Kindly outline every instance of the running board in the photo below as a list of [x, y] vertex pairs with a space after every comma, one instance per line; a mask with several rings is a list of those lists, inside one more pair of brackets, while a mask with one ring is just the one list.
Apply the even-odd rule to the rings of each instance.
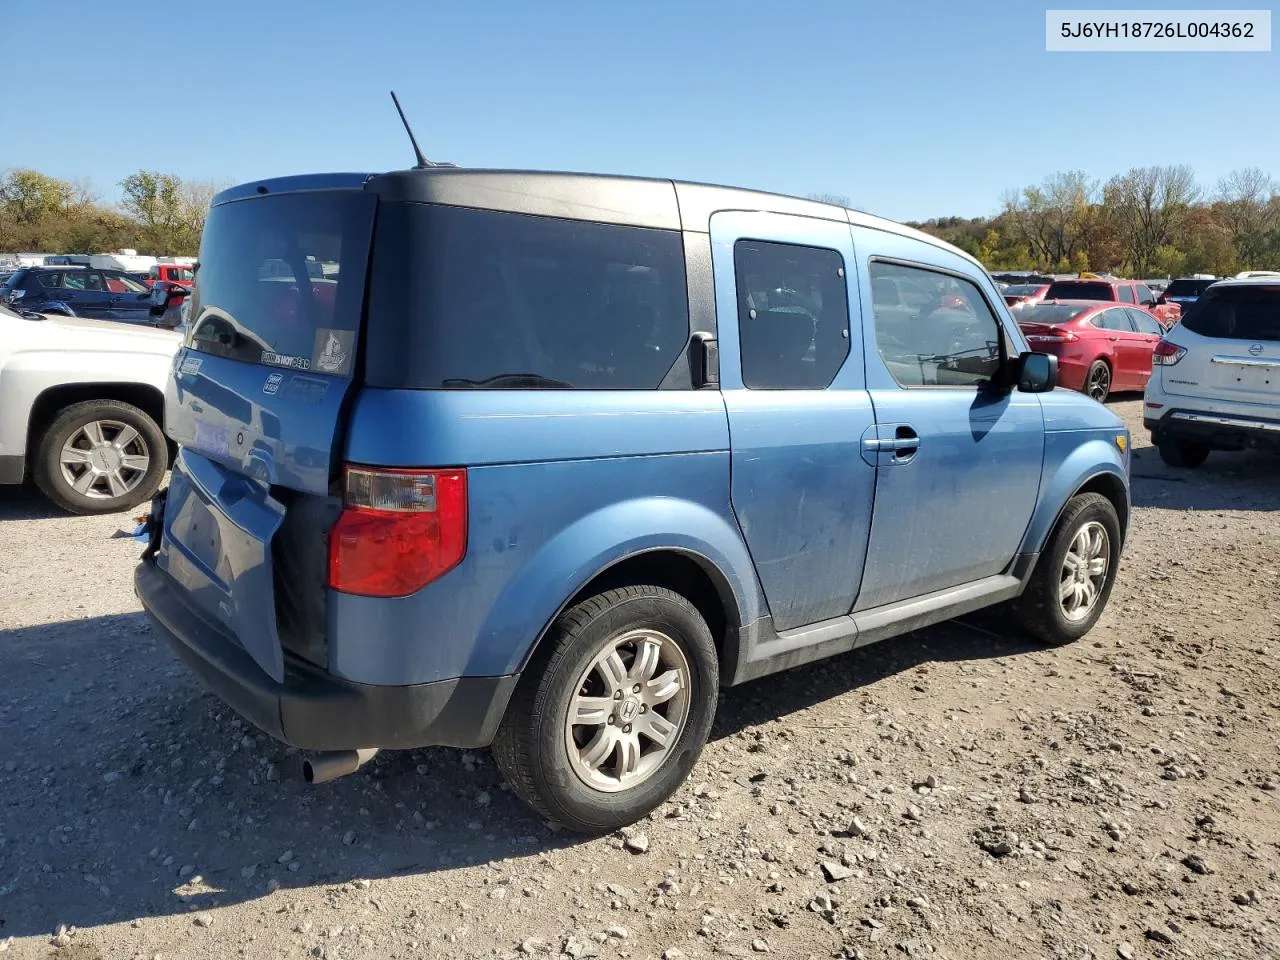
[[1015, 576], [1000, 574], [907, 600], [900, 601], [779, 633], [773, 630], [771, 617], [765, 617], [742, 629], [739, 641], [744, 652], [730, 681], [732, 685], [831, 656], [954, 618], [1015, 597], [1022, 591], [1022, 581]]

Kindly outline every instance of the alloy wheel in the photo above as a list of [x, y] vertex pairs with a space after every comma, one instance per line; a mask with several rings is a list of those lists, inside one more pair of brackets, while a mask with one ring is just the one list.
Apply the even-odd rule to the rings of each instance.
[[79, 427], [64, 443], [59, 455], [59, 467], [62, 478], [72, 490], [88, 498], [107, 500], [123, 497], [136, 488], [143, 480], [150, 466], [150, 451], [145, 440], [138, 430], [124, 422], [113, 420], [94, 420]]
[[586, 785], [603, 792], [617, 792], [635, 787], [649, 779], [660, 768], [678, 742], [690, 712], [690, 667], [684, 653], [672, 638], [658, 630], [639, 628], [609, 639], [579, 678], [565, 720], [565, 744], [572, 769]]

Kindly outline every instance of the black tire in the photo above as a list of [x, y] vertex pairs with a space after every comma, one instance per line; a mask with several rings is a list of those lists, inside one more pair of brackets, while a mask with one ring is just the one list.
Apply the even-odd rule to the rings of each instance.
[[[55, 504], [74, 514], [104, 514], [126, 510], [150, 499], [159, 487], [168, 464], [168, 450], [166, 440], [160, 428], [146, 412], [130, 404], [114, 400], [94, 400], [73, 404], [62, 411], [38, 438], [32, 474], [37, 487]], [[60, 459], [64, 444], [88, 424], [101, 421], [125, 424], [137, 432], [137, 438], [128, 445], [130, 451], [144, 451], [150, 460], [145, 471], [126, 470], [125, 477], [131, 484], [136, 477], [138, 481], [123, 495], [113, 496], [98, 483], [93, 490], [103, 494], [97, 496], [77, 491], [63, 473]]]
[[[698, 758], [710, 732], [718, 693], [718, 661], [714, 641], [705, 620], [686, 598], [664, 587], [628, 586], [602, 592], [572, 607], [558, 618], [527, 667], [505, 715], [492, 747], [495, 760], [515, 793], [546, 819], [576, 833], [603, 834], [641, 819], [667, 799], [686, 778]], [[682, 729], [660, 765], [638, 785], [610, 793], [589, 786], [572, 767], [564, 728], [578, 681], [610, 640], [635, 629], [656, 629], [675, 642], [689, 666], [688, 713]]]
[[1112, 381], [1112, 373], [1109, 365], [1105, 360], [1097, 359], [1090, 367], [1085, 379], [1083, 387], [1084, 392], [1099, 403], [1104, 403], [1109, 395]]
[[1206, 444], [1190, 441], [1170, 439], [1166, 438], [1159, 441], [1157, 445], [1158, 452], [1162, 460], [1171, 467], [1193, 469], [1202, 465], [1211, 451], [1210, 447]]
[[[1023, 593], [1008, 606], [1016, 623], [1039, 641], [1056, 646], [1072, 643], [1088, 633], [1104, 610], [1117, 575], [1121, 541], [1120, 525], [1114, 505], [1104, 495], [1087, 492], [1070, 499]], [[1088, 614], [1078, 621], [1069, 619], [1063, 609], [1059, 596], [1067, 553], [1081, 530], [1094, 521], [1101, 524], [1107, 534], [1107, 567], [1104, 581]]]

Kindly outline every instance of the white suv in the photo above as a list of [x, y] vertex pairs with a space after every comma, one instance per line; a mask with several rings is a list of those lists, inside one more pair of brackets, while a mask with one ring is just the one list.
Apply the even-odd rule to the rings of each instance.
[[1211, 285], [1154, 350], [1152, 375], [1145, 391], [1144, 422], [1164, 462], [1177, 467], [1198, 467], [1212, 451], [1260, 448], [1280, 452], [1280, 276], [1228, 280]]
[[29, 478], [53, 501], [70, 512], [86, 514], [123, 511], [151, 498], [161, 483], [168, 464], [168, 444], [162, 430], [165, 388], [181, 338], [177, 333], [104, 320], [57, 317], [0, 307], [0, 484], [18, 484]]

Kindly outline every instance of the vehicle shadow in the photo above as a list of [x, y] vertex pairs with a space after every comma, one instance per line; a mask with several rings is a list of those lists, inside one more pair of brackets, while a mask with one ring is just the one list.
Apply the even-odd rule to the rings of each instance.
[[[505, 789], [487, 751], [431, 749], [383, 754], [357, 774], [320, 787], [308, 787], [299, 776], [300, 755], [248, 726], [210, 694], [174, 659], [142, 613], [0, 630], [0, 675], [8, 678], [0, 705], [0, 728], [5, 729], [0, 807], [0, 936], [46, 936], [61, 922], [84, 928], [254, 901], [278, 889], [339, 886], [361, 880], [434, 873], [575, 845], [579, 838], [554, 831]], [[1005, 656], [1034, 647], [953, 622], [726, 691], [712, 738], [724, 738], [927, 662]]]
[[1280, 510], [1280, 457], [1262, 452], [1215, 452], [1197, 469], [1182, 469], [1166, 466], [1153, 446], [1135, 448], [1131, 468], [1131, 495], [1134, 506], [1176, 511], [1197, 510], [1224, 510], [1269, 511]]
[[33, 486], [15, 486], [0, 486], [0, 522], [14, 520], [50, 519], [69, 516], [65, 511], [56, 506]]

